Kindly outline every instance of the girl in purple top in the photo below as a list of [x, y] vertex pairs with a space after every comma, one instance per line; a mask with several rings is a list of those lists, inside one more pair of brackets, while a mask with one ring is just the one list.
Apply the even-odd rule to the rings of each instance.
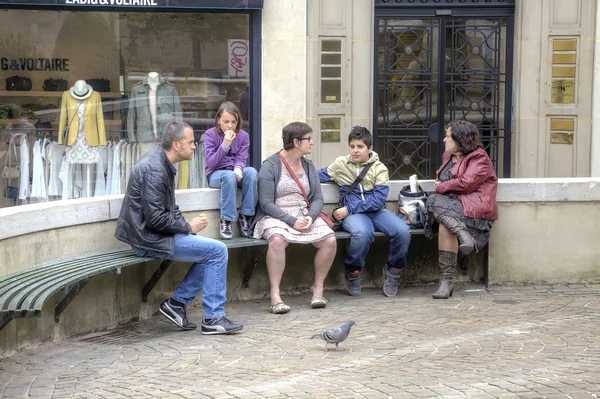
[[[255, 201], [257, 194], [258, 172], [252, 167], [247, 167], [246, 163], [248, 158], [250, 142], [248, 132], [241, 130], [242, 120], [238, 107], [231, 102], [225, 102], [218, 107], [215, 119], [215, 127], [207, 130], [204, 134], [205, 168], [210, 188], [221, 188], [220, 210], [221, 214], [220, 231], [220, 236], [225, 239], [233, 238], [231, 222], [239, 220], [242, 235], [249, 237], [250, 219], [255, 215]], [[236, 187], [242, 187], [242, 202], [238, 218], [236, 210]]]

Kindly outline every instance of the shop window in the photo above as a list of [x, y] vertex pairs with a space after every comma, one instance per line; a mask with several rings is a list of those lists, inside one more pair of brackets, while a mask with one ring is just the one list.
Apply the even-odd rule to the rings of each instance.
[[[157, 145], [165, 125], [172, 120], [188, 122], [193, 128], [197, 139], [214, 124], [216, 110], [226, 100], [238, 105], [245, 121], [244, 130], [249, 130], [249, 19], [249, 14], [208, 14], [109, 12], [61, 12], [46, 10], [2, 10], [0, 16], [0, 129], [4, 151], [12, 140], [17, 153], [13, 163], [21, 161], [21, 146], [28, 146], [30, 155], [29, 171], [21, 170], [22, 179], [0, 179], [0, 185], [23, 187], [33, 178], [33, 185], [20, 192], [20, 200], [8, 201], [4, 195], [0, 201], [1, 206], [34, 202], [123, 193], [132, 166], [142, 154]], [[179, 189], [203, 187], [202, 158], [199, 150], [194, 160], [180, 165], [178, 179]], [[39, 150], [50, 162], [41, 187], [34, 160]], [[61, 169], [61, 154], [68, 162], [69, 170]], [[68, 127], [67, 146], [59, 145], [65, 133]], [[73, 116], [83, 114], [85, 123], [79, 124]], [[84, 184], [75, 181], [73, 176], [84, 176]], [[62, 182], [61, 175], [65, 176], [68, 187]]]
[[321, 41], [321, 52], [320, 56], [321, 70], [321, 103], [341, 103], [342, 79], [342, 40], [335, 40], [325, 39]]

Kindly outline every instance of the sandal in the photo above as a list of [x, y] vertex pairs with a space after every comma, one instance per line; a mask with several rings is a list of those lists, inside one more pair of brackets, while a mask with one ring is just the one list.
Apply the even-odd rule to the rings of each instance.
[[275, 304], [272, 304], [269, 309], [269, 312], [273, 314], [283, 314], [288, 313], [291, 309], [286, 303], [282, 301]]
[[313, 309], [322, 308], [326, 307], [326, 305], [328, 301], [323, 297], [318, 296], [314, 296], [311, 301], [311, 306]]

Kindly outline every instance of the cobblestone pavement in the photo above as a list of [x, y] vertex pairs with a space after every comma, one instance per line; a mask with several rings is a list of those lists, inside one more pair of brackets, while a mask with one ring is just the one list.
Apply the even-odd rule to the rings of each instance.
[[[324, 310], [310, 310], [308, 294], [285, 298], [293, 310], [287, 315], [272, 315], [267, 312], [268, 300], [233, 303], [227, 305], [228, 317], [245, 324], [244, 332], [233, 336], [203, 336], [198, 332], [179, 332], [159, 314], [150, 320], [128, 324], [117, 330], [41, 345], [0, 361], [0, 393], [7, 398], [269, 398], [273, 397], [408, 398], [599, 398], [600, 392], [600, 286], [503, 287], [486, 290], [479, 285], [462, 284], [450, 300], [433, 300], [430, 296], [435, 286], [407, 288], [396, 298], [386, 298], [377, 290], [364, 290], [360, 298], [349, 297], [340, 291], [326, 292], [330, 302]], [[323, 351], [321, 341], [307, 339], [313, 334], [341, 324], [349, 319], [357, 321], [348, 340], [340, 345], [344, 351]], [[189, 311], [191, 320], [199, 321], [201, 309], [195, 307]]]

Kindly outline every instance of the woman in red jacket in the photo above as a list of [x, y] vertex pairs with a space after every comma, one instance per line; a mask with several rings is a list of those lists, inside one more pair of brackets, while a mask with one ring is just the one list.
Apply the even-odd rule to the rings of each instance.
[[446, 299], [453, 294], [454, 283], [453, 278], [457, 262], [458, 251], [465, 255], [483, 248], [488, 242], [493, 221], [498, 219], [498, 210], [496, 199], [498, 180], [491, 161], [481, 144], [477, 127], [472, 123], [460, 120], [451, 121], [446, 131], [445, 144], [442, 165], [436, 172], [435, 194], [430, 195], [427, 201], [427, 210], [433, 215], [426, 227], [426, 234], [432, 235], [433, 221], [439, 226], [438, 235], [440, 278], [440, 286], [432, 296], [436, 299]]

